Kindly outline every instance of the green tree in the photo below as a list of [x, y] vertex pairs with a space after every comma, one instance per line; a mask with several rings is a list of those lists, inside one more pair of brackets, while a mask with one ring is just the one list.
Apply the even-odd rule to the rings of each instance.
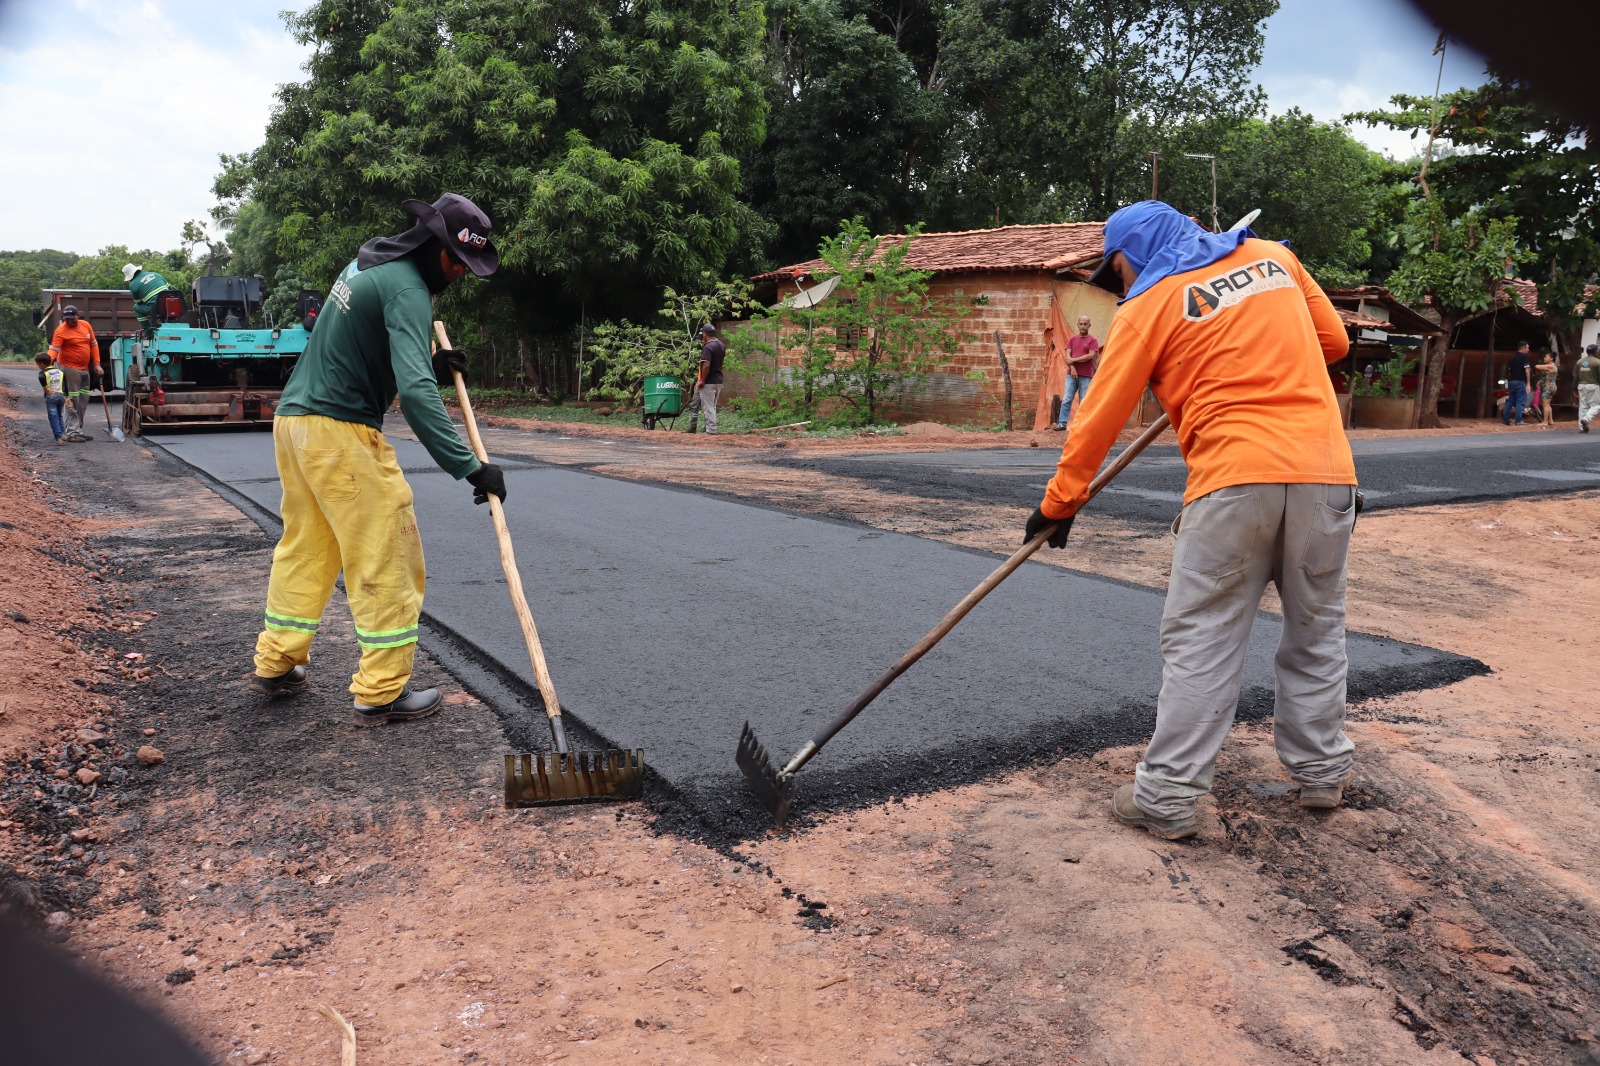
[[325, 286], [364, 240], [408, 226], [399, 201], [454, 190], [470, 197], [492, 217], [503, 266], [489, 286], [455, 286], [442, 305], [462, 318], [486, 311], [496, 296], [509, 296], [519, 320], [494, 324], [504, 334], [566, 330], [584, 314], [599, 318], [649, 308], [650, 292], [719, 272], [761, 222], [739, 199], [739, 156], [763, 137], [765, 107], [760, 87], [762, 19], [756, 0], [644, 0], [619, 6], [586, 0], [318, 0], [288, 22], [297, 39], [314, 47], [305, 82], [284, 86], [263, 144], [244, 165], [225, 169], [216, 189], [221, 197], [252, 200], [276, 222], [276, 253]]
[[1201, 123], [1229, 124], [1261, 111], [1264, 96], [1250, 78], [1262, 55], [1264, 21], [1279, 8], [1277, 0], [963, 0], [952, 4], [942, 39], [941, 67], [954, 100], [956, 141], [931, 193], [950, 220], [972, 223], [1077, 218], [1103, 219], [1121, 205], [1150, 195], [1150, 152], [1171, 156], [1182, 149], [1186, 132]]
[[750, 284], [742, 279], [733, 279], [709, 286], [704, 292], [680, 293], [669, 287], [662, 291], [662, 303], [656, 314], [663, 324], [603, 323], [594, 329], [586, 350], [595, 384], [590, 394], [637, 403], [645, 376], [671, 375], [685, 380], [695, 377], [701, 346], [698, 340], [698, 327], [723, 319], [741, 316], [760, 308], [750, 297]]
[[788, 347], [800, 355], [787, 383], [792, 402], [804, 413], [815, 411], [824, 398], [839, 401], [848, 421], [865, 425], [880, 421], [883, 405], [904, 398], [926, 373], [950, 357], [967, 335], [960, 331], [960, 321], [971, 312], [970, 303], [929, 293], [930, 272], [907, 267], [905, 260], [920, 230], [910, 226], [902, 236], [874, 237], [859, 218], [842, 224], [838, 233], [823, 240], [818, 253], [826, 266], [817, 272], [818, 280], [839, 279], [833, 294], [815, 306], [799, 308], [785, 304], [754, 322], [755, 329], [773, 328], [779, 349]]
[[1441, 144], [1446, 151], [1426, 153], [1417, 178], [1425, 198], [1436, 191], [1451, 205], [1471, 205], [1477, 219], [1514, 218], [1517, 256], [1532, 268], [1529, 278], [1537, 284], [1540, 308], [1555, 331], [1564, 356], [1576, 355], [1582, 318], [1600, 313], [1592, 282], [1600, 272], [1600, 152], [1587, 125], [1569, 119], [1541, 103], [1524, 84], [1493, 71], [1485, 85], [1433, 98], [1395, 96], [1392, 110], [1369, 112], [1350, 117], [1411, 132], [1414, 139], [1429, 134], [1430, 149]]
[[[823, 237], [835, 231], [840, 216], [863, 218], [874, 233], [897, 230], [924, 217], [928, 175], [939, 167], [938, 148], [948, 140], [950, 115], [938, 74], [918, 69], [913, 39], [927, 47], [920, 35], [909, 33], [905, 20], [880, 25], [875, 4], [849, 0], [772, 0], [768, 5], [767, 97], [771, 110], [765, 142], [746, 155], [745, 178], [749, 199], [778, 228], [770, 252], [783, 263], [809, 256]], [[923, 23], [939, 19], [939, 5], [906, 4], [904, 10], [923, 8]]]
[[[1320, 121], [1294, 108], [1289, 113], [1220, 126], [1210, 123], [1195, 131], [1192, 151], [1215, 155], [1218, 224], [1227, 225], [1255, 208], [1263, 211], [1256, 229], [1272, 238], [1288, 240], [1299, 258], [1325, 287], [1346, 287], [1370, 281], [1375, 244], [1388, 242], [1393, 233], [1383, 211], [1397, 178], [1395, 165], [1358, 142], [1342, 124]], [[1161, 198], [1208, 224], [1212, 223], [1212, 161], [1177, 154], [1163, 164]]]
[[1440, 428], [1437, 405], [1442, 385], [1446, 348], [1458, 322], [1494, 306], [1508, 267], [1516, 259], [1515, 217], [1494, 218], [1479, 207], [1452, 216], [1438, 196], [1431, 195], [1413, 202], [1401, 230], [1407, 256], [1387, 284], [1403, 301], [1420, 303], [1426, 297], [1439, 312], [1443, 338], [1432, 338], [1423, 353], [1426, 367], [1419, 407], [1419, 425], [1424, 428]]

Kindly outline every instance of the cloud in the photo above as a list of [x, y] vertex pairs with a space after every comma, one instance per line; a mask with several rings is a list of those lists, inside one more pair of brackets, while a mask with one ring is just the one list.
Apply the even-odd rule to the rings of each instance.
[[280, 83], [299, 79], [307, 50], [295, 43], [264, 4], [144, 3], [124, 5], [98, 0], [79, 0], [71, 7], [51, 5], [48, 19], [8, 18], [6, 40], [0, 43], [0, 144], [0, 186], [8, 191], [0, 206], [0, 248], [52, 247], [86, 253], [113, 243], [166, 250], [177, 246], [183, 221], [208, 217], [219, 154], [251, 150], [260, 143]]

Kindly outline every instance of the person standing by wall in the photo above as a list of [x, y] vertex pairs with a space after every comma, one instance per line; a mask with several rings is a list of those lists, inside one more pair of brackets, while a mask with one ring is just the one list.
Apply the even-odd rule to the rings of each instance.
[[1581, 433], [1589, 433], [1592, 420], [1600, 415], [1600, 345], [1590, 344], [1582, 357], [1575, 366], [1575, 379], [1577, 387], [1579, 428]]
[[1524, 409], [1528, 393], [1532, 386], [1532, 364], [1529, 342], [1522, 342], [1507, 364], [1506, 373], [1508, 393], [1502, 413], [1502, 422], [1507, 425], [1512, 424], [1514, 410], [1515, 425], [1523, 424]]
[[81, 321], [76, 305], [67, 305], [62, 310], [62, 321], [53, 332], [48, 353], [64, 374], [64, 388], [68, 405], [65, 423], [65, 438], [70, 441], [87, 441], [93, 439], [84, 429], [91, 366], [95, 374], [100, 374], [99, 343], [93, 328], [87, 321]]
[[723, 366], [726, 354], [726, 345], [718, 338], [716, 327], [708, 323], [699, 328], [699, 336], [702, 348], [698, 365], [695, 393], [691, 401], [691, 416], [689, 432], [696, 432], [699, 413], [704, 410], [707, 434], [717, 433], [717, 403], [724, 379]]
[[1066, 431], [1073, 407], [1074, 399], [1085, 400], [1098, 363], [1101, 343], [1090, 334], [1091, 321], [1087, 315], [1080, 315], [1077, 324], [1077, 333], [1067, 339], [1066, 374], [1061, 402], [1054, 430]]

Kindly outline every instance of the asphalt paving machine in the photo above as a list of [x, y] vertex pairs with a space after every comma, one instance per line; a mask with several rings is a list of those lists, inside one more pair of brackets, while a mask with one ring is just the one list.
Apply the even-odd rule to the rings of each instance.
[[195, 279], [192, 306], [187, 306], [176, 289], [158, 295], [147, 327], [113, 337], [107, 358], [113, 387], [124, 390], [122, 429], [133, 436], [150, 427], [204, 427], [271, 424], [283, 388], [298, 358], [306, 349], [321, 299], [317, 292], [302, 292], [295, 322], [252, 326], [252, 320], [261, 320], [262, 282], [260, 277], [205, 276]]

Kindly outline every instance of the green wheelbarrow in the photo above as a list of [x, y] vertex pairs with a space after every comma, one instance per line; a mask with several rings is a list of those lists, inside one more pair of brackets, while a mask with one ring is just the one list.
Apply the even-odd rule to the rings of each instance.
[[643, 423], [646, 429], [654, 430], [660, 421], [672, 422], [682, 414], [684, 407], [683, 388], [679, 378], [675, 376], [652, 376], [644, 378], [643, 399]]

